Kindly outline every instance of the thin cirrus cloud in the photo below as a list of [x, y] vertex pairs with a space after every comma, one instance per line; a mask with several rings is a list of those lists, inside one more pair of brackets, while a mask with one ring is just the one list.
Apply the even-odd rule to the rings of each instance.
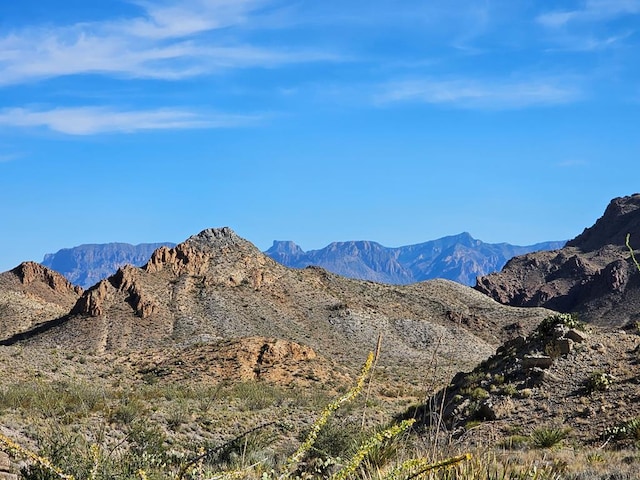
[[201, 129], [240, 127], [254, 125], [260, 122], [264, 117], [259, 115], [207, 114], [201, 114], [185, 110], [171, 109], [143, 110], [118, 110], [95, 107], [77, 107], [75, 108], [58, 108], [47, 110], [35, 110], [23, 108], [17, 108], [0, 110], [0, 125], [11, 127], [20, 127], [45, 128], [55, 132], [71, 135], [91, 135], [105, 133], [133, 133], [141, 131], [174, 129]]
[[562, 11], [555, 11], [542, 14], [537, 17], [537, 22], [547, 27], [556, 28], [563, 27], [571, 23], [590, 23], [607, 21], [625, 15], [629, 15], [640, 14], [640, 0], [588, 0], [581, 9]]
[[0, 163], [5, 163], [13, 161], [19, 158], [19, 155], [15, 154], [0, 154]]
[[560, 82], [555, 80], [537, 80], [522, 81], [478, 80], [456, 79], [451, 80], [424, 79], [418, 80], [403, 81], [387, 84], [375, 98], [376, 102], [380, 104], [389, 104], [401, 102], [420, 102], [429, 104], [444, 105], [460, 108], [498, 110], [565, 104], [579, 100], [582, 95], [580, 89], [573, 85], [564, 85]]
[[[187, 2], [158, 5], [143, 2], [144, 15], [128, 19], [76, 24], [51, 28], [32, 27], [17, 31], [0, 38], [0, 85], [10, 85], [60, 76], [92, 73], [137, 78], [151, 78], [173, 80], [207, 74], [226, 69], [254, 67], [271, 67], [294, 63], [337, 60], [339, 56], [328, 52], [258, 47], [243, 41], [241, 31], [248, 19], [263, 3], [249, 0], [193, 0]], [[225, 29], [225, 40], [216, 38], [217, 30]]]

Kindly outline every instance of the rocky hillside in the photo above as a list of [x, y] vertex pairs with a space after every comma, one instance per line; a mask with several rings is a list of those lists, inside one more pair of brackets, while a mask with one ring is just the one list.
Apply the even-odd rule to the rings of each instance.
[[630, 234], [632, 248], [640, 249], [640, 193], [612, 200], [601, 218], [592, 226], [572, 240], [563, 248], [555, 251], [531, 253], [511, 259], [500, 272], [479, 278], [475, 288], [502, 303], [515, 306], [541, 306], [563, 312], [577, 312], [582, 319], [599, 325], [620, 326], [640, 320], [640, 275], [625, 244], [626, 235]]
[[0, 340], [8, 338], [15, 334], [66, 314], [74, 305], [82, 293], [82, 288], [74, 286], [59, 274], [39, 264], [32, 262], [24, 262], [12, 270], [0, 274]]
[[270, 249], [264, 252], [278, 262], [290, 267], [299, 268], [314, 265], [346, 277], [392, 284], [408, 284], [435, 278], [449, 279], [467, 285], [475, 285], [476, 277], [500, 270], [508, 260], [514, 256], [534, 251], [549, 250], [563, 247], [564, 242], [548, 242], [527, 246], [516, 246], [505, 243], [491, 244], [475, 239], [466, 232], [458, 235], [445, 237], [420, 244], [391, 248], [385, 247], [376, 242], [366, 241], [335, 242], [322, 249], [305, 252], [292, 241], [275, 241]]
[[528, 438], [532, 442], [540, 441], [533, 432], [556, 429], [570, 441], [601, 446], [606, 443], [632, 445], [640, 431], [640, 407], [638, 385], [640, 381], [640, 334], [636, 328], [625, 331], [603, 332], [597, 328], [587, 327], [568, 315], [559, 314], [548, 318], [530, 335], [517, 337], [501, 346], [495, 354], [470, 372], [457, 374], [449, 386], [416, 412], [426, 424], [436, 411], [441, 411], [448, 427], [458, 435], [463, 435], [472, 429], [467, 438], [482, 443], [491, 438], [491, 443], [500, 438], [503, 445], [514, 446]]
[[308, 346], [321, 355], [346, 364], [361, 361], [362, 355], [354, 356], [354, 352], [367, 352], [375, 346], [379, 333], [383, 336], [384, 345], [382, 363], [398, 365], [415, 374], [416, 366], [430, 364], [436, 354], [444, 367], [442, 375], [473, 366], [492, 353], [502, 340], [531, 330], [549, 312], [543, 309], [522, 309], [503, 306], [470, 288], [443, 279], [405, 286], [393, 286], [343, 278], [316, 267], [297, 270], [282, 266], [227, 228], [205, 230], [173, 248], [160, 247], [143, 268], [127, 266], [84, 293], [69, 315], [51, 322], [48, 329], [24, 334], [9, 341], [26, 341], [31, 345], [56, 345], [98, 353], [136, 350], [147, 347], [186, 346], [242, 337], [274, 337]]
[[136, 266], [141, 266], [147, 263], [153, 252], [161, 246], [174, 247], [173, 243], [165, 242], [163, 243], [149, 243], [134, 245], [125, 243], [87, 244], [71, 248], [66, 248], [54, 253], [45, 255], [42, 264], [58, 272], [64, 276], [71, 282], [84, 288], [88, 288], [113, 274], [121, 267], [128, 264]]

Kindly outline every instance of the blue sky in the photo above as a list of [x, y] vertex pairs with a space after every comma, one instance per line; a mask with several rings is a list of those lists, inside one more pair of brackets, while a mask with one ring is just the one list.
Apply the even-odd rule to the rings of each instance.
[[151, 0], [147, 1], [24, 0], [0, 4], [0, 272], [27, 260], [41, 261], [43, 254], [83, 243], [181, 241], [207, 227], [229, 226], [264, 250], [275, 240], [294, 240], [305, 249], [319, 248], [332, 241], [370, 239], [391, 247], [416, 243], [466, 231], [483, 241], [522, 244], [571, 238], [596, 221], [612, 198], [639, 191], [640, 112], [640, 0], [532, 1], [387, 1]]

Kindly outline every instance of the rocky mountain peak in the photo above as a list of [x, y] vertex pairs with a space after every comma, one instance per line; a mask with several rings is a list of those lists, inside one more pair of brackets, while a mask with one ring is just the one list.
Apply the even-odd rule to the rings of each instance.
[[579, 235], [567, 243], [567, 246], [578, 248], [585, 252], [597, 250], [606, 245], [624, 246], [627, 234], [640, 241], [640, 194], [637, 193], [632, 195], [616, 198], [611, 201], [607, 207], [602, 217], [600, 217], [592, 227], [587, 228]]
[[635, 320], [640, 314], [640, 274], [631, 259], [625, 244], [626, 235], [631, 234], [631, 245], [637, 247], [640, 243], [640, 193], [611, 200], [603, 214], [592, 227], [586, 229], [560, 250], [532, 253], [511, 259], [500, 272], [478, 278], [475, 288], [502, 303], [514, 306], [540, 306], [567, 313], [577, 313], [585, 320], [607, 326], [622, 326]]
[[162, 247], [156, 250], [152, 255], [150, 260], [143, 268], [148, 272], [157, 272], [169, 265], [175, 275], [179, 275], [185, 273], [193, 275], [203, 275], [210, 271], [212, 266], [228, 264], [241, 257], [262, 257], [263, 255], [254, 245], [239, 236], [229, 227], [206, 229], [172, 248]]
[[292, 255], [304, 254], [305, 253], [295, 242], [291, 241], [280, 241], [274, 240], [271, 248], [265, 253], [271, 256], [279, 254]]
[[82, 288], [71, 284], [66, 278], [54, 271], [38, 263], [29, 261], [22, 263], [10, 271], [16, 276], [23, 285], [29, 285], [35, 282], [40, 282], [45, 284], [57, 293], [65, 294], [69, 293], [78, 295], [82, 293]]
[[225, 247], [246, 243], [246, 241], [240, 237], [229, 227], [223, 227], [221, 228], [210, 228], [204, 230], [199, 233], [188, 238], [184, 243], [200, 246], [204, 248]]

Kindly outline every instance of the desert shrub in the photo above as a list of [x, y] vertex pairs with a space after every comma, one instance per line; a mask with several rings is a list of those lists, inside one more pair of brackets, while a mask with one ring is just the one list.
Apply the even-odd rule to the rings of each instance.
[[502, 441], [498, 443], [498, 447], [510, 450], [520, 449], [525, 447], [529, 444], [530, 438], [526, 436], [522, 435], [514, 434], [516, 435], [511, 435], [503, 439]]
[[530, 438], [532, 446], [536, 448], [550, 448], [557, 445], [567, 437], [570, 430], [556, 427], [540, 427], [532, 432]]
[[489, 397], [489, 392], [481, 387], [477, 387], [470, 391], [469, 394], [470, 397], [475, 400], [480, 400], [485, 399]]
[[[57, 425], [39, 435], [38, 434], [36, 439], [41, 446], [40, 454], [69, 475], [73, 475], [76, 478], [88, 478], [90, 469], [89, 465], [83, 461], [83, 455], [88, 448], [86, 442], [80, 435], [72, 433], [58, 425]], [[58, 473], [38, 463], [35, 463], [24, 466], [21, 470], [22, 477], [26, 480], [52, 480], [60, 478]]]
[[581, 330], [586, 330], [586, 323], [579, 321], [575, 314], [567, 314], [559, 313], [545, 318], [538, 326], [536, 330], [540, 335], [545, 336], [552, 334], [555, 328], [560, 325], [563, 325], [569, 328]]
[[588, 392], [599, 392], [608, 391], [613, 383], [614, 379], [612, 375], [599, 371], [592, 373], [588, 378], [586, 382], [586, 388]]
[[640, 417], [637, 417], [630, 420], [611, 427], [606, 428], [602, 435], [603, 439], [608, 440], [606, 439], [622, 440], [629, 439], [640, 440]]
[[128, 395], [121, 398], [118, 404], [113, 407], [109, 414], [109, 420], [123, 425], [130, 425], [137, 419], [143, 416], [146, 412], [146, 406], [144, 402], [138, 398]]
[[502, 395], [509, 396], [513, 396], [517, 394], [518, 392], [517, 386], [511, 383], [509, 383], [504, 385], [500, 388], [500, 392]]
[[239, 399], [242, 405], [245, 410], [262, 410], [268, 407], [279, 404], [284, 400], [285, 396], [283, 390], [277, 386], [257, 381], [259, 382], [243, 382], [235, 384], [229, 388], [228, 394], [233, 397]]
[[57, 418], [68, 422], [76, 418], [85, 417], [91, 413], [104, 408], [105, 400], [105, 395], [104, 391], [87, 384], [81, 383], [55, 382], [51, 383], [43, 382], [27, 382], [8, 385], [0, 390], [0, 409], [16, 409], [38, 414], [45, 418]]
[[[327, 422], [323, 429], [319, 432], [314, 444], [307, 454], [307, 460], [318, 458], [325, 459], [339, 457], [343, 457], [352, 452], [361, 438], [361, 429], [360, 425], [355, 418], [349, 419], [334, 417]], [[301, 433], [300, 440], [302, 441], [309, 435], [310, 428]]]

